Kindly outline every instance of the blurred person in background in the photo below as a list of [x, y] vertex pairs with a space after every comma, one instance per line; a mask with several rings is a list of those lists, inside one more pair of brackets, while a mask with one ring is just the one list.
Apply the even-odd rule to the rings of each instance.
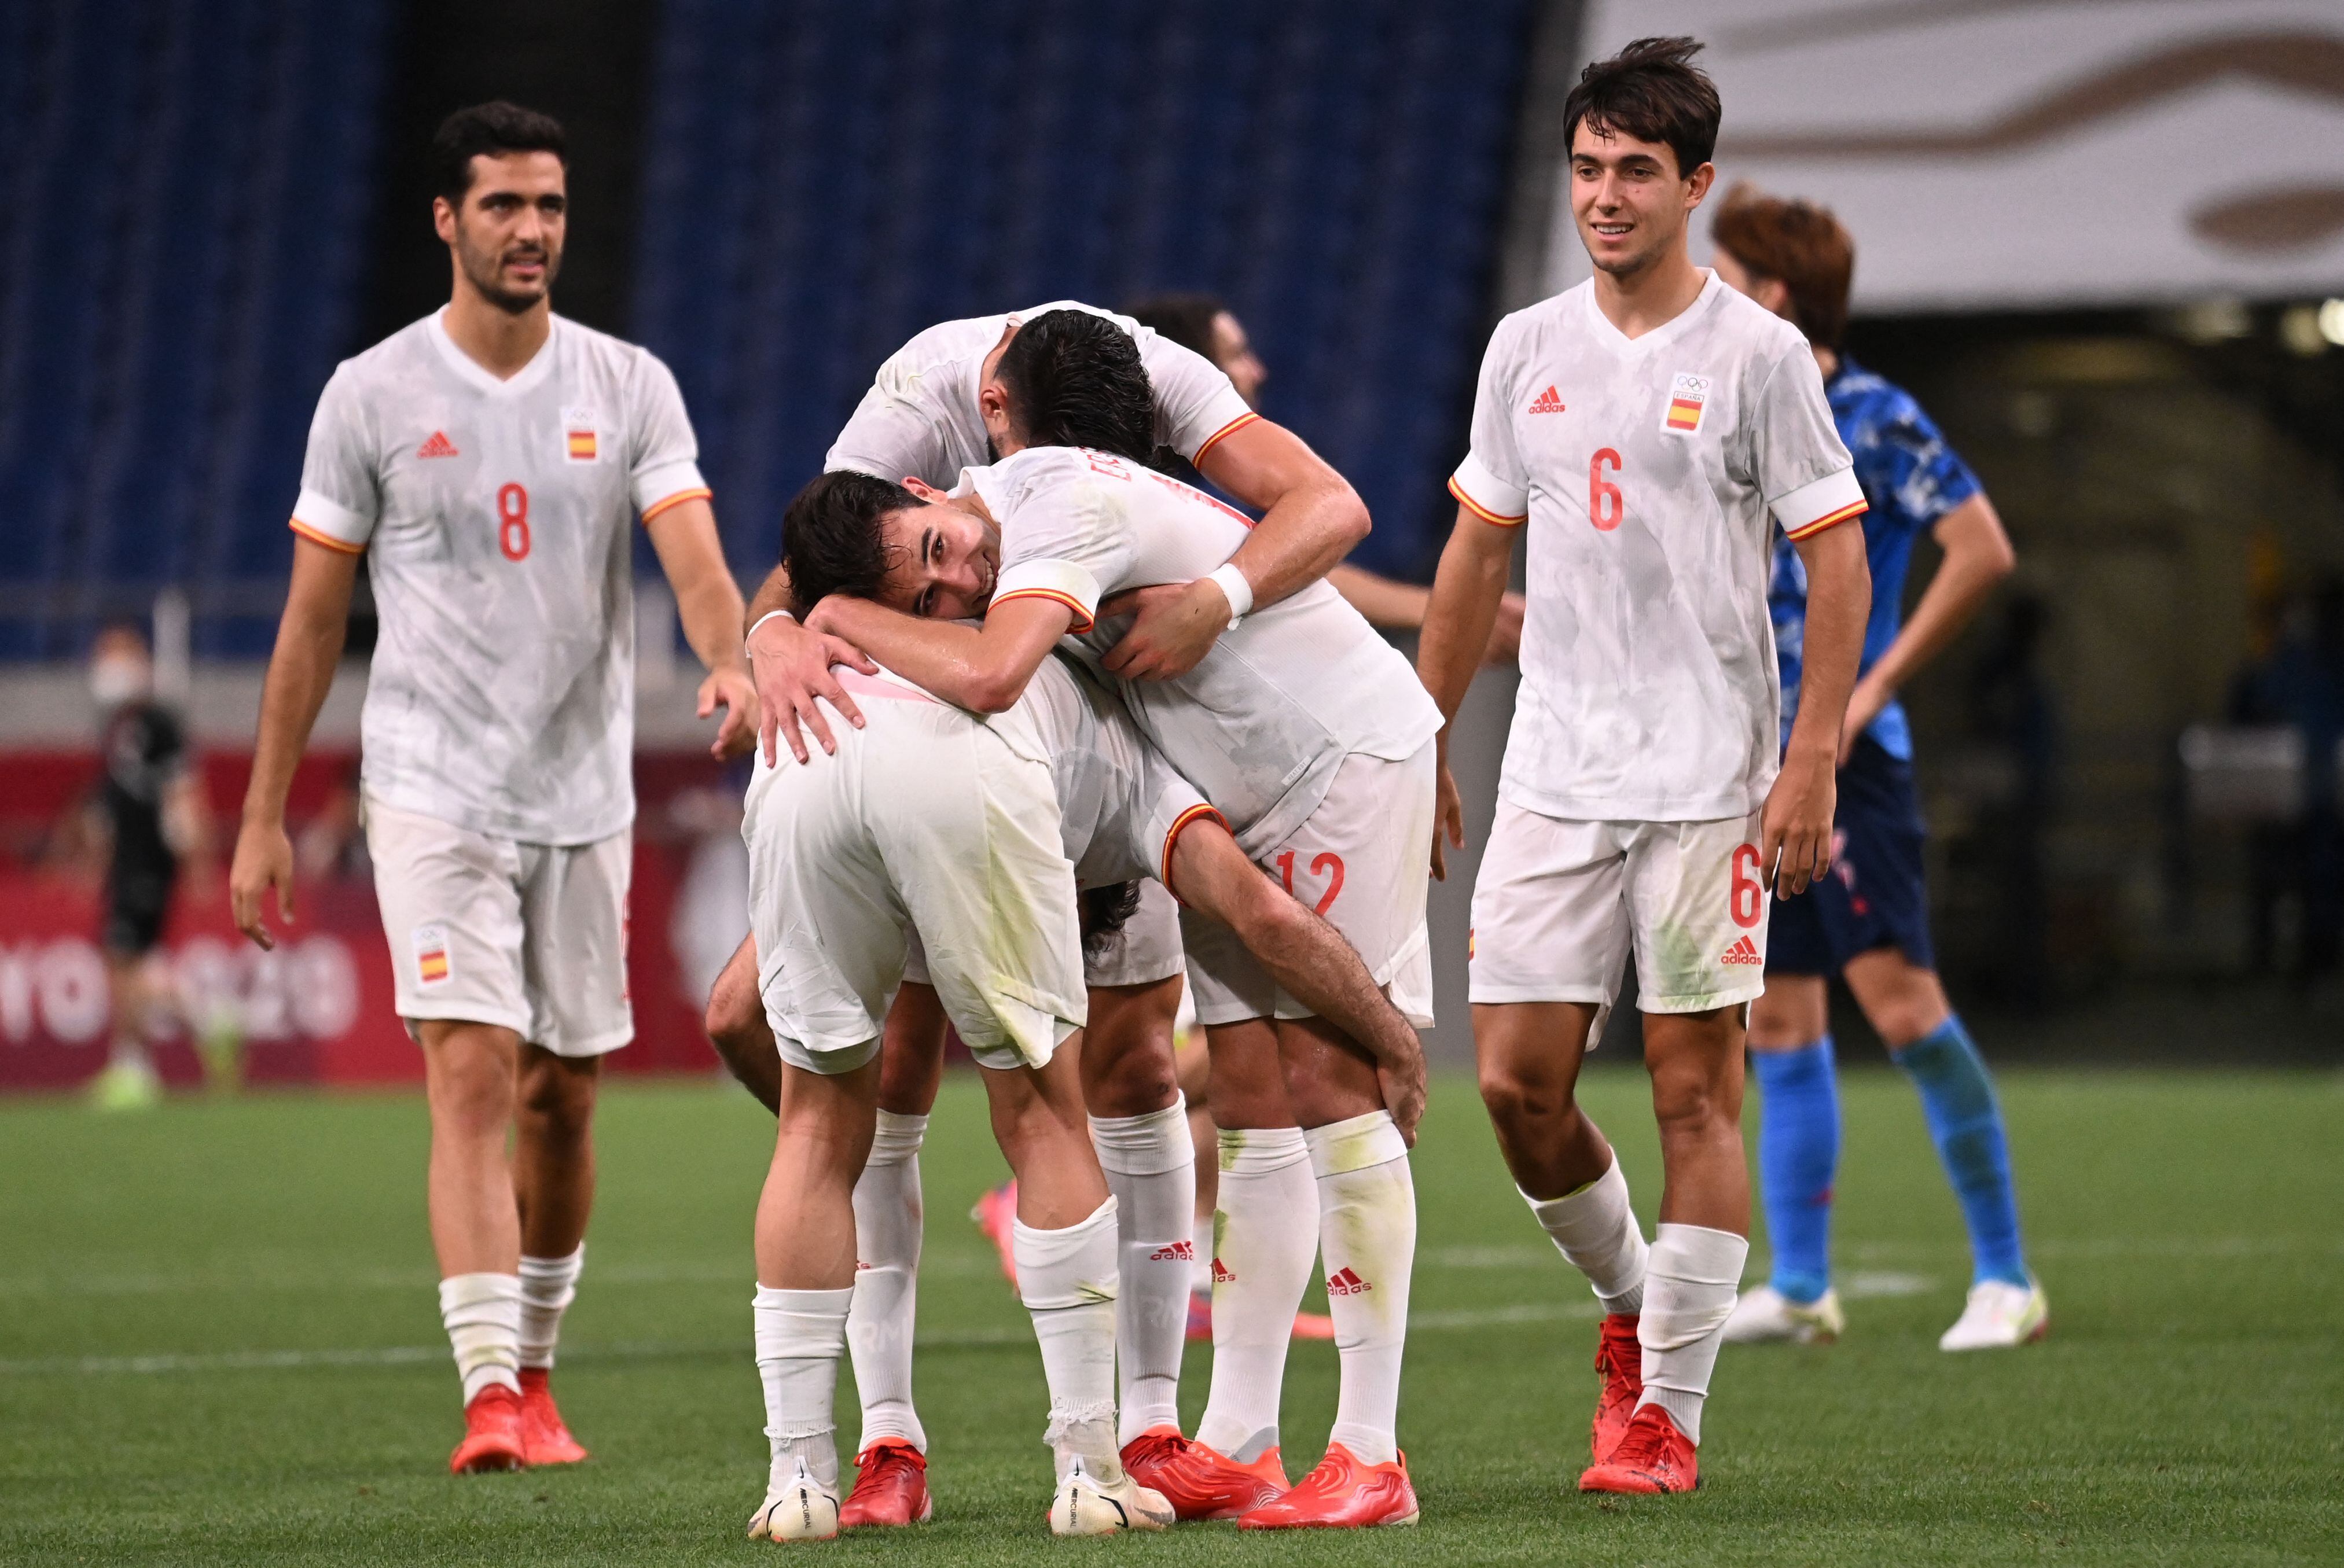
[[2308, 598], [2288, 607], [2270, 652], [2241, 670], [2233, 682], [2225, 717], [2233, 725], [2290, 728], [2301, 735], [2304, 754], [2303, 799], [2295, 821], [2258, 825], [2251, 842], [2254, 936], [2252, 946], [2258, 969], [2272, 961], [2277, 945], [2276, 904], [2284, 893], [2299, 900], [2300, 921], [2292, 974], [2306, 984], [2336, 969], [2344, 931], [2344, 820], [2339, 820], [2339, 747], [2344, 745], [2344, 577], [2330, 577], [2319, 583]]
[[[2016, 565], [2008, 537], [1977, 480], [1911, 397], [1843, 353], [1854, 262], [1853, 239], [1828, 210], [1736, 186], [1713, 223], [1717, 276], [1801, 328], [1822, 372], [1832, 411], [1869, 505], [1862, 523], [1874, 588], [1859, 672], [1841, 730], [1833, 873], [1776, 908], [1763, 994], [1751, 1006], [1749, 1042], [1760, 1092], [1758, 1164], [1773, 1261], [1769, 1283], [1743, 1295], [1725, 1330], [1729, 1342], [1832, 1342], [1844, 1328], [1844, 1314], [1831, 1280], [1829, 1230], [1842, 1131], [1827, 1000], [1830, 977], [1842, 976], [1895, 1064], [1912, 1081], [1968, 1228], [1975, 1273], [1965, 1312], [1939, 1342], [1948, 1352], [2016, 1345], [2039, 1336], [2047, 1325], [2047, 1301], [2025, 1262], [2005, 1130], [1986, 1065], [1950, 1003], [1935, 968], [1923, 855], [1925, 832], [1913, 771], [1913, 736], [1896, 692], [1951, 641]], [[1784, 741], [1798, 712], [1807, 605], [1806, 570], [1788, 540], [1777, 536], [1770, 598], [1781, 673]], [[1944, 554], [1908, 619], [1902, 610], [1913, 544], [1926, 532]]]
[[[1166, 292], [1144, 297], [1127, 306], [1125, 313], [1166, 338], [1207, 357], [1221, 369], [1248, 406], [1258, 409], [1268, 369], [1255, 351], [1244, 326], [1219, 297], [1207, 292]], [[1182, 1010], [1177, 1069], [1196, 1150], [1197, 1252], [1209, 1260], [1217, 1190], [1217, 1131], [1208, 1105], [1208, 1062], [1201, 1036], [1191, 1036], [1192, 1006]], [[1344, 561], [1329, 569], [1326, 578], [1380, 631], [1420, 630], [1430, 598], [1430, 588], [1389, 578]], [[1518, 657], [1524, 602], [1519, 592], [1504, 593], [1485, 658], [1487, 665], [1513, 664]], [[1208, 1339], [1211, 1334], [1209, 1272], [1200, 1270], [1194, 1290], [1188, 1329], [1190, 1338]], [[1297, 1338], [1332, 1338], [1331, 1318], [1305, 1312], [1295, 1319]], [[1180, 476], [1194, 485], [1202, 481], [1191, 472]]]
[[162, 1088], [150, 1057], [150, 1043], [171, 1026], [177, 1005], [167, 969], [157, 955], [184, 861], [209, 855], [209, 816], [180, 718], [155, 699], [153, 661], [145, 636], [126, 621], [106, 627], [92, 644], [89, 690], [103, 717], [101, 752], [104, 774], [94, 800], [106, 839], [103, 942], [109, 983], [112, 1038], [108, 1063], [91, 1084], [93, 1103], [104, 1110], [138, 1110], [158, 1102]]
[[431, 1127], [426, 1194], [443, 1320], [461, 1383], [466, 1433], [448, 1462], [457, 1474], [574, 1462], [588, 1457], [563, 1423], [549, 1383], [563, 1314], [575, 1296], [596, 1186], [592, 1126], [602, 1058], [634, 1037], [625, 961], [633, 815], [633, 528], [639, 518], [669, 581], [687, 638], [709, 671], [698, 692], [700, 718], [727, 709], [712, 749], [720, 758], [747, 749], [757, 708], [741, 646], [743, 598], [724, 560], [691, 424], [672, 373], [652, 354], [551, 313], [568, 217], [566, 136], [551, 118], [500, 101], [452, 114], [433, 137], [434, 226], [450, 257], [450, 303], [339, 366], [319, 397], [293, 513], [293, 573], [261, 699], [257, 749], [230, 882], [235, 923], [264, 950], [274, 946], [263, 903], [273, 889], [278, 920], [291, 920], [296, 854], [284, 823], [287, 792], [343, 650], [358, 565], [366, 557], [380, 617], [362, 720], [361, 810], [402, 1020], [422, 1051]]

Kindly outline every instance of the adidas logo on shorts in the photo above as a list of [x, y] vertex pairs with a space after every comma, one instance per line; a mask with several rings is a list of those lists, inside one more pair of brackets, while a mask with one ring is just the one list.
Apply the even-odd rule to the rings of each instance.
[[1763, 955], [1748, 935], [1737, 939], [1733, 945], [1723, 954], [1719, 961], [1727, 965], [1758, 965], [1763, 962]]

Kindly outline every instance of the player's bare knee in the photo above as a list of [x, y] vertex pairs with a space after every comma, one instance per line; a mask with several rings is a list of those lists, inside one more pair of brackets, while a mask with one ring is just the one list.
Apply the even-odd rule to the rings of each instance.
[[1484, 1106], [1493, 1121], [1502, 1129], [1547, 1125], [1565, 1120], [1576, 1110], [1572, 1084], [1554, 1074], [1526, 1070], [1513, 1062], [1484, 1060], [1478, 1067], [1478, 1085]]
[[520, 1081], [519, 1106], [520, 1113], [558, 1131], [583, 1132], [591, 1124], [599, 1086], [599, 1059], [566, 1059], [540, 1052], [524, 1064]]
[[1652, 1075], [1654, 1114], [1663, 1139], [1705, 1135], [1725, 1123], [1738, 1124], [1740, 1111], [1739, 1094], [1725, 1074], [1710, 1069], [1705, 1062], [1684, 1062], [1653, 1066]]

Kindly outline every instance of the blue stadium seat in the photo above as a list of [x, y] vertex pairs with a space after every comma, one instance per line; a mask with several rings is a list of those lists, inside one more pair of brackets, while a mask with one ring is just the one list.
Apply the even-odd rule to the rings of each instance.
[[0, 658], [58, 658], [78, 652], [96, 620], [141, 609], [166, 583], [188, 588], [199, 611], [198, 654], [265, 652], [275, 615], [251, 588], [287, 571], [286, 502], [295, 491], [310, 406], [355, 323], [372, 178], [389, 0], [121, 0], [107, 5], [30, 0], [0, 8], [0, 194], [15, 221], [0, 247], [0, 507], [11, 519], [12, 548], [0, 553]]
[[633, 332], [673, 366], [691, 406], [735, 564], [758, 570], [776, 556], [780, 518], [884, 355], [932, 322], [1069, 296], [1111, 305], [1153, 288], [1208, 288], [1232, 301], [1272, 369], [1266, 410], [1308, 438], [1358, 485], [1378, 523], [1360, 560], [1399, 576], [1427, 575], [1452, 511], [1442, 487], [1460, 447], [1490, 299], [1507, 165], [1531, 15], [1524, 0], [1433, 8], [1401, 0], [1296, 0], [1268, 7], [1231, 0], [1169, 6], [1140, 0], [873, 0], [856, 6], [670, 0], [663, 9], [644, 166]]

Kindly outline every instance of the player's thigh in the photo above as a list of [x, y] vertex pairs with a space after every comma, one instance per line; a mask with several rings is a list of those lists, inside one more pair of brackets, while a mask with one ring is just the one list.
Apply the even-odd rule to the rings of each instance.
[[427, 1105], [436, 1137], [488, 1138], [500, 1150], [516, 1106], [521, 1040], [518, 1031], [503, 1026], [462, 1020], [426, 1019], [410, 1024], [424, 1059]]
[[520, 884], [525, 991], [531, 1017], [529, 1041], [557, 1056], [580, 1059], [601, 1056], [631, 1041], [634, 1030], [627, 970], [629, 923], [628, 904], [632, 862], [631, 830], [581, 846], [523, 847]]
[[757, 988], [758, 960], [753, 935], [744, 938], [721, 970], [712, 988], [704, 1015], [703, 1025], [712, 1038], [722, 1043], [754, 1032], [763, 1021], [763, 1009]]
[[907, 963], [904, 980], [888, 1010], [884, 1026], [881, 1056], [880, 1108], [893, 1114], [924, 1116], [931, 1112], [940, 1089], [948, 1022], [934, 988], [926, 982], [924, 965], [915, 978]]
[[414, 1037], [426, 1020], [468, 1021], [495, 1026], [526, 1038], [531, 1024], [524, 972], [526, 934], [521, 908], [521, 846], [369, 799], [363, 817], [377, 896], [391, 960], [396, 1009]]
[[1092, 985], [1088, 997], [1088, 1018], [1079, 1058], [1086, 1101], [1092, 1115], [1113, 1118], [1144, 1115], [1170, 1107], [1179, 1095], [1174, 1057], [1175, 1026], [1185, 982], [1177, 972], [1151, 982], [1121, 986]]
[[1563, 1115], [1575, 1106], [1575, 1090], [1584, 1056], [1595, 1040], [1595, 1027], [1609, 1010], [1585, 1001], [1477, 1003], [1472, 1009], [1478, 1087], [1486, 1108], [1501, 1123], [1538, 1121]]
[[1883, 946], [1853, 957], [1843, 970], [1849, 988], [1871, 1025], [1891, 1050], [1900, 1050], [1940, 1029], [1951, 1013], [1950, 1003], [1937, 973], [1913, 962], [1898, 946]]
[[[1430, 742], [1407, 759], [1387, 759], [1358, 752], [1345, 758], [1319, 807], [1274, 850], [1258, 859], [1294, 896], [1342, 934], [1402, 1015], [1420, 1029], [1433, 1024], [1430, 958], [1426, 910], [1430, 876], [1425, 847], [1430, 840], [1437, 788], [1437, 762]], [[1283, 1021], [1310, 1016], [1293, 998], [1279, 994], [1275, 1015]]]
[[1630, 930], [1624, 895], [1627, 849], [1613, 824], [1552, 818], [1500, 800], [1473, 892], [1469, 941], [1470, 998], [1475, 1008], [1477, 1041], [1483, 1032], [1481, 1008], [1565, 1002], [1607, 1008], [1616, 995], [1629, 950]]
[[1298, 1124], [1288, 1092], [1276, 1023], [1265, 1015], [1228, 1023], [1205, 1025], [1212, 1088], [1214, 1121], [1222, 1130], [1252, 1130], [1292, 1127]]
[[1276, 1021], [1280, 1061], [1296, 1121], [1305, 1128], [1321, 1127], [1370, 1113], [1384, 1107], [1373, 1060], [1365, 1050], [1324, 1020], [1313, 1017]]
[[1654, 1109], [1664, 1133], [1680, 1127], [1711, 1130], [1740, 1124], [1744, 1075], [1743, 1008], [1733, 1005], [1701, 1010], [1645, 1014], [1644, 1020], [1646, 1066], [1652, 1081]]
[[1754, 812], [1744, 819], [1637, 824], [1629, 841], [1626, 890], [1638, 966], [1639, 1009], [1646, 1014], [1694, 1013], [1749, 1002], [1763, 991], [1769, 898], [1760, 879], [1759, 819]]
[[533, 1120], [561, 1130], [581, 1131], [590, 1123], [598, 1099], [601, 1055], [565, 1056], [523, 1041], [517, 1056], [516, 1079], [519, 1108], [525, 1120]]

